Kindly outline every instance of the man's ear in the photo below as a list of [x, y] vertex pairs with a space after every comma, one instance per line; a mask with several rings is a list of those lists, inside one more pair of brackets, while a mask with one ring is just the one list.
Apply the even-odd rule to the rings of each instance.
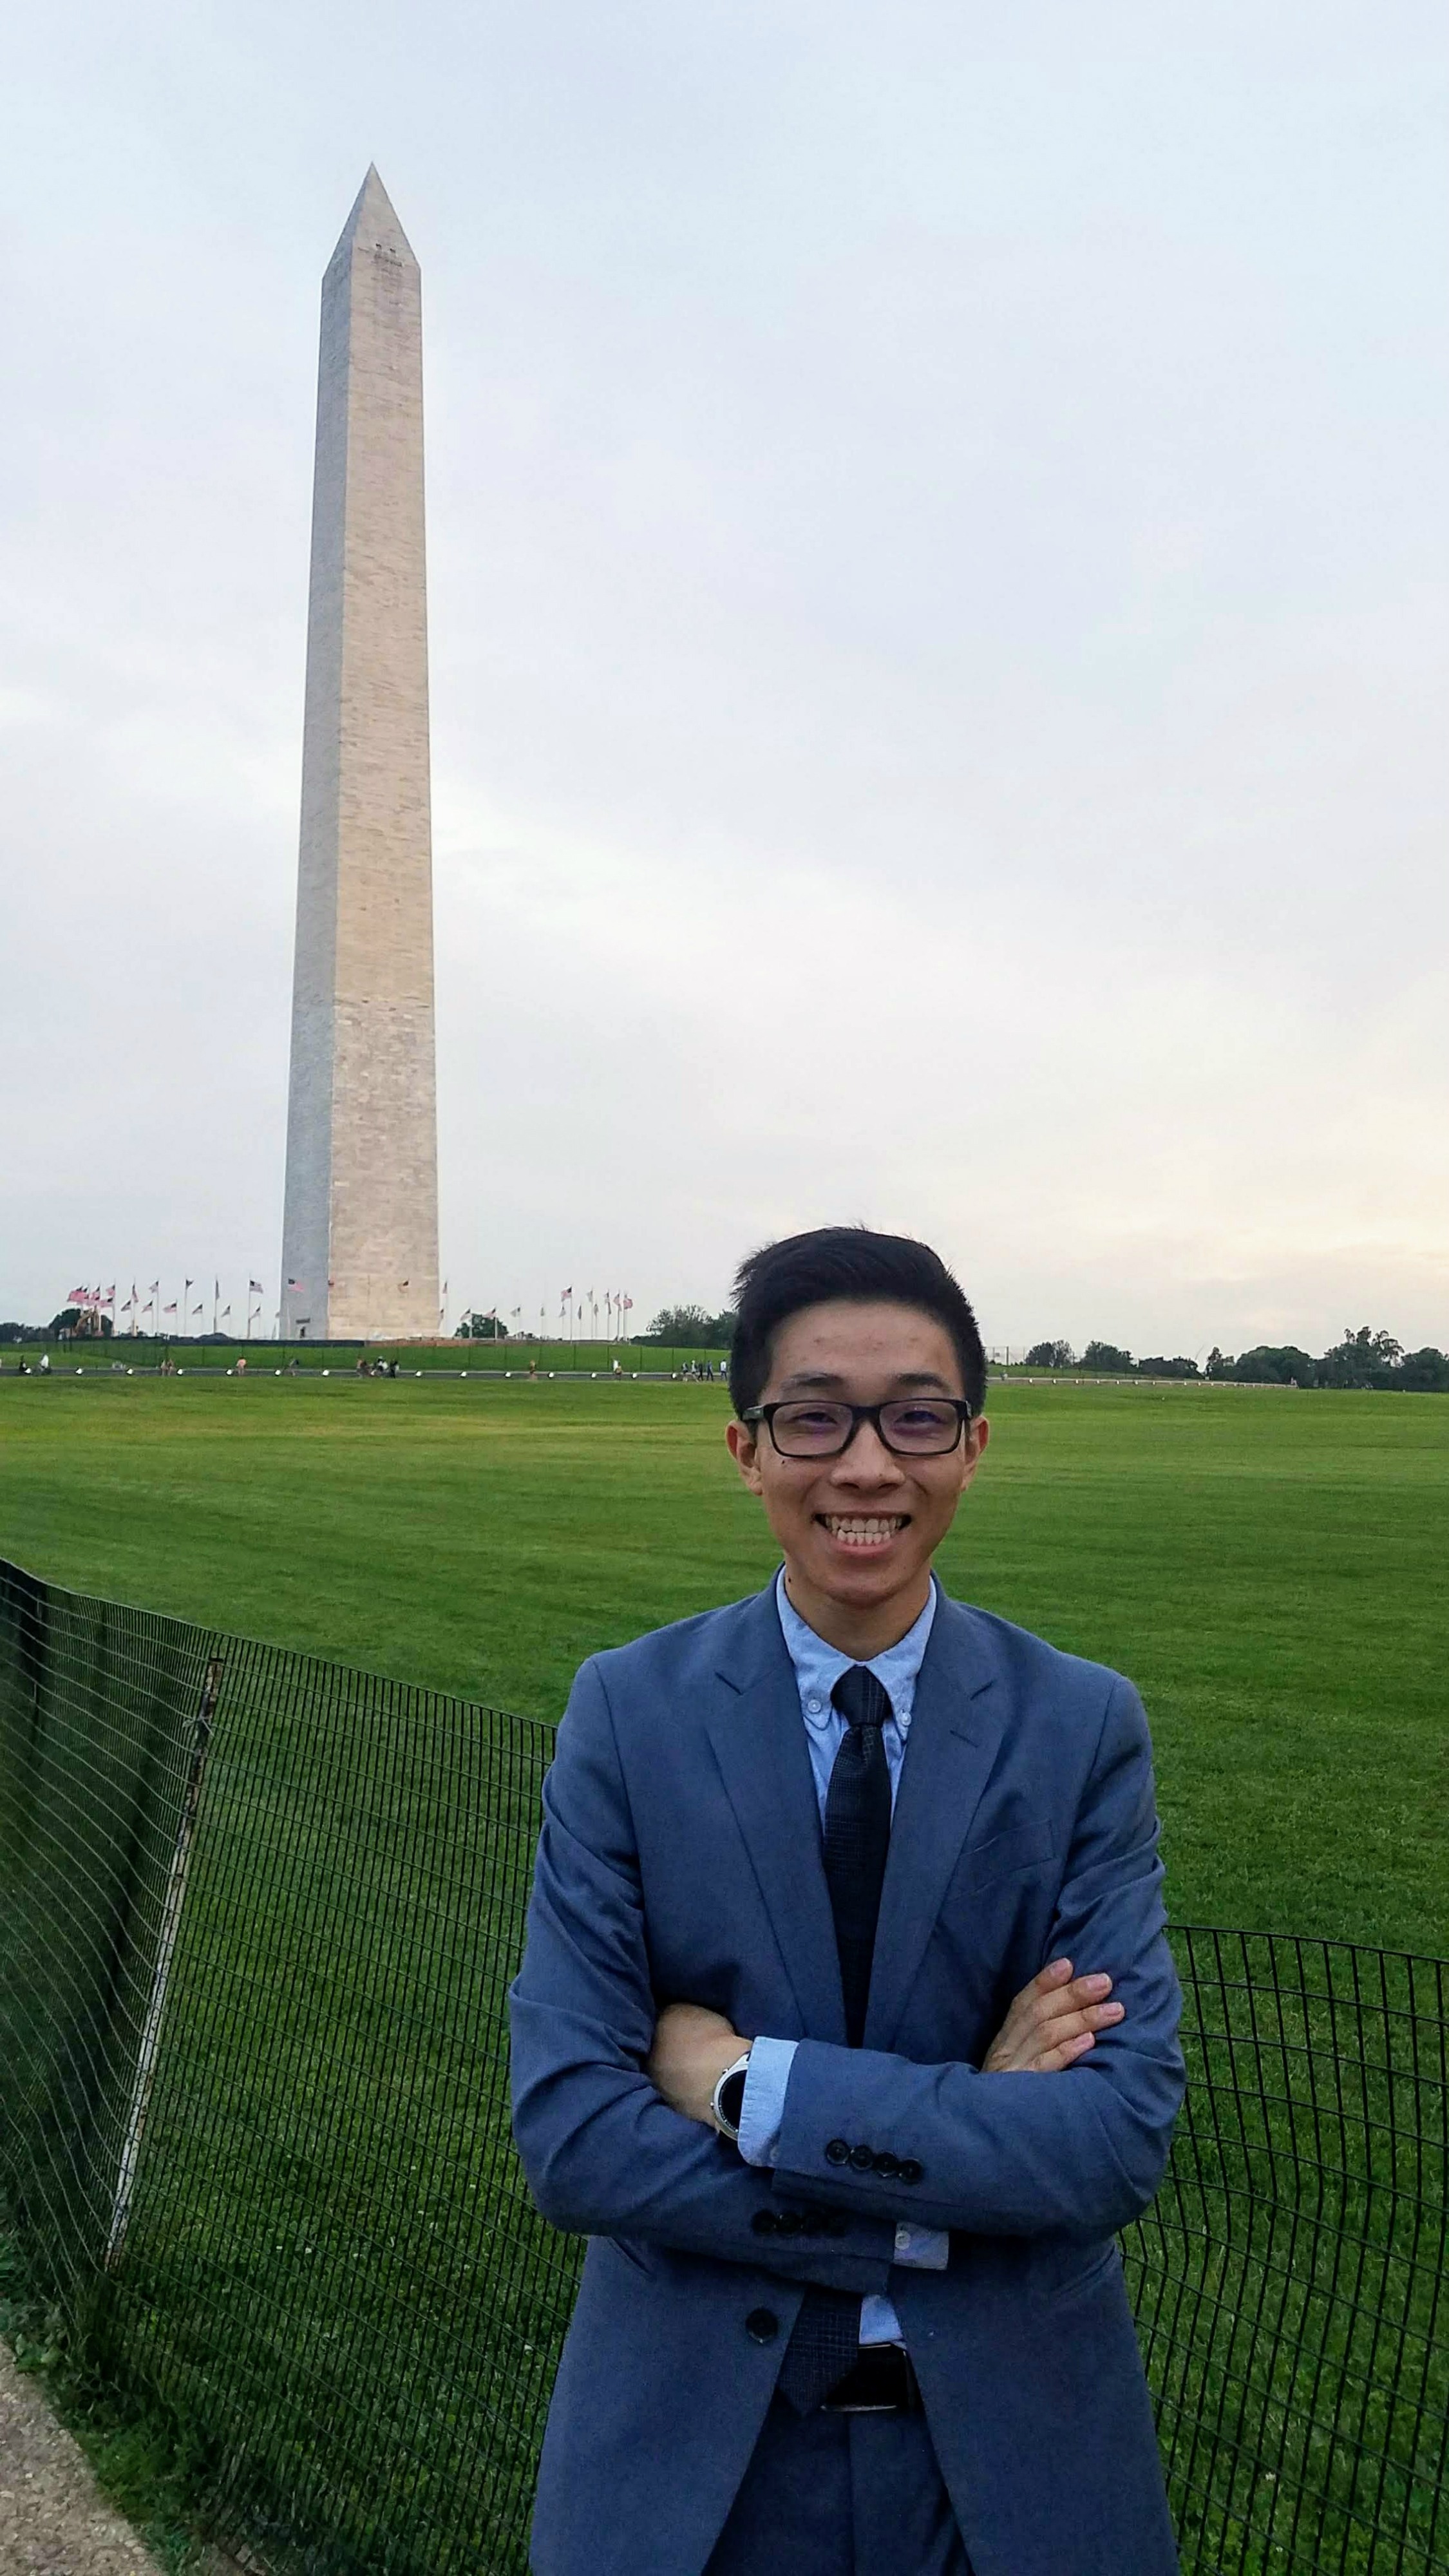
[[990, 1436], [990, 1427], [985, 1415], [973, 1418], [967, 1437], [962, 1445], [962, 1477], [961, 1488], [963, 1495], [973, 1480]]
[[762, 1489], [758, 1458], [758, 1441], [750, 1427], [736, 1418], [728, 1423], [725, 1435], [727, 1446], [745, 1484], [751, 1492], [758, 1495]]

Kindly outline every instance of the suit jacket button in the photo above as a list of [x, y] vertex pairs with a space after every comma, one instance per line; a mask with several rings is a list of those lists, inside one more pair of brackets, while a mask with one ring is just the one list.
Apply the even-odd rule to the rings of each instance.
[[767, 2345], [777, 2337], [779, 2330], [779, 2321], [774, 2311], [761, 2307], [750, 2312], [745, 2321], [746, 2332], [752, 2342], [758, 2345]]
[[913, 2158], [900, 2159], [897, 2169], [897, 2177], [901, 2182], [912, 2185], [918, 2183], [923, 2177], [924, 2168], [919, 2161]]
[[872, 2169], [876, 2175], [885, 2180], [896, 2178], [900, 2171], [900, 2162], [891, 2151], [879, 2151], [874, 2156]]
[[750, 2221], [753, 2232], [762, 2237], [772, 2235], [778, 2231], [779, 2222], [776, 2213], [768, 2207], [761, 2207], [754, 2212]]
[[851, 2152], [848, 2142], [838, 2137], [829, 2141], [824, 2151], [826, 2161], [834, 2166], [842, 2166], [849, 2162]]
[[874, 2152], [867, 2144], [858, 2144], [849, 2151], [849, 2163], [854, 2170], [863, 2173], [871, 2171], [875, 2162]]

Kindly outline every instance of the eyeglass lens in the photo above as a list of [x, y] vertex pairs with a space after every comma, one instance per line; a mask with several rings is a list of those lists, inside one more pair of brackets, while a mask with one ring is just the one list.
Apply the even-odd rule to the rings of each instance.
[[[939, 1454], [954, 1448], [961, 1434], [961, 1418], [955, 1406], [926, 1399], [904, 1399], [883, 1404], [879, 1413], [880, 1435], [887, 1448], [909, 1454]], [[782, 1453], [795, 1456], [822, 1456], [840, 1452], [849, 1440], [853, 1419], [850, 1405], [806, 1401], [777, 1407], [772, 1418], [772, 1434]]]

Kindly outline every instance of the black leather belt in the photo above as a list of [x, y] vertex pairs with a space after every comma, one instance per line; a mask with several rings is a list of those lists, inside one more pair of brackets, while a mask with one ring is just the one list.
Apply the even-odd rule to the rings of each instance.
[[920, 2412], [922, 2404], [918, 2384], [908, 2353], [898, 2344], [862, 2347], [858, 2358], [844, 2378], [837, 2382], [823, 2401], [823, 2411], [846, 2413]]

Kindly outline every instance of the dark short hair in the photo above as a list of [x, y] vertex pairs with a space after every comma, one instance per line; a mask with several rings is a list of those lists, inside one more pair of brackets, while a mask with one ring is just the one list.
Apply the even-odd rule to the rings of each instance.
[[828, 1301], [891, 1302], [915, 1308], [941, 1323], [951, 1338], [959, 1361], [964, 1395], [975, 1416], [985, 1405], [986, 1359], [973, 1309], [952, 1272], [930, 1247], [917, 1240], [878, 1233], [860, 1225], [819, 1228], [760, 1248], [741, 1264], [735, 1283], [736, 1323], [728, 1369], [731, 1397], [737, 1416], [759, 1401], [769, 1376], [773, 1338], [780, 1325], [797, 1312]]

